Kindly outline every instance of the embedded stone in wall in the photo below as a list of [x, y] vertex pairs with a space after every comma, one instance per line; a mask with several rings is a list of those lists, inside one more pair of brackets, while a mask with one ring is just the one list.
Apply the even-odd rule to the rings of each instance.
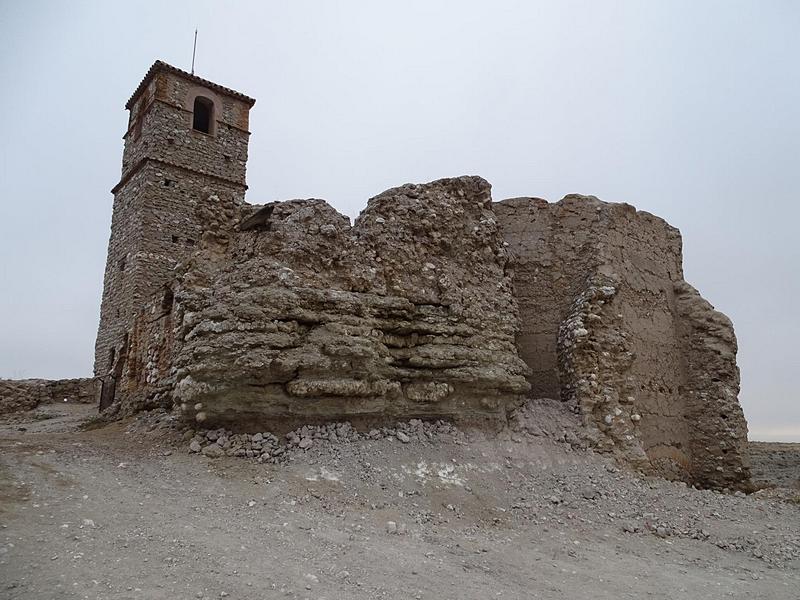
[[562, 389], [562, 399], [579, 409], [587, 435], [599, 450], [616, 452], [625, 462], [640, 467], [646, 467], [648, 459], [635, 426], [640, 419], [639, 409], [635, 406], [636, 380], [631, 375], [631, 367], [636, 357], [631, 351], [630, 334], [612, 302], [618, 291], [621, 282], [611, 278], [597, 275], [587, 281], [585, 288], [574, 300], [569, 314], [559, 327], [557, 348]]

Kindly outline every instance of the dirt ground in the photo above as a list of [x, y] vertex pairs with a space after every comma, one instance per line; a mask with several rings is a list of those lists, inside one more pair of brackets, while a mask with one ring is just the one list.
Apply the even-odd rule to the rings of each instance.
[[77, 426], [93, 414], [93, 406], [52, 405], [0, 421], [0, 599], [88, 598], [93, 599], [288, 598], [331, 599], [487, 599], [800, 598], [800, 507], [796, 485], [800, 472], [800, 445], [760, 445], [754, 465], [758, 479], [780, 485], [748, 496], [697, 490], [682, 484], [637, 477], [601, 457], [547, 437], [502, 435], [494, 439], [459, 433], [403, 443], [394, 437], [346, 443], [317, 442], [307, 450], [291, 450], [287, 464], [274, 465], [236, 457], [209, 458], [188, 452], [187, 440], [165, 423], [142, 418], [82, 432]]

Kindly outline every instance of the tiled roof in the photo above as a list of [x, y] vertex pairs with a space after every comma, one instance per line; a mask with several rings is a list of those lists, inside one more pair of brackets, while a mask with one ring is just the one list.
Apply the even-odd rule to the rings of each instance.
[[234, 90], [220, 85], [187, 72], [171, 65], [160, 60], [156, 60], [144, 77], [125, 106], [126, 109], [130, 109], [136, 99], [149, 83], [152, 78], [159, 72], [167, 72], [172, 73], [221, 93], [238, 99], [246, 103], [250, 106], [254, 105], [256, 100]]

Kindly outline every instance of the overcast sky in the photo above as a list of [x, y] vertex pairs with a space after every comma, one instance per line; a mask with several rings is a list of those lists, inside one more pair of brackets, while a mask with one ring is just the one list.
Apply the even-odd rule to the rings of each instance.
[[323, 197], [342, 212], [354, 217], [371, 196], [396, 185], [464, 174], [479, 174], [492, 182], [494, 199], [531, 194], [555, 201], [572, 191], [632, 205], [666, 218], [683, 233], [686, 277], [707, 299], [733, 319], [740, 343], [741, 398], [753, 438], [800, 439], [800, 405], [796, 378], [800, 372], [800, 197], [800, 3], [793, 1], [582, 2], [482, 1], [152, 2], [0, 1], [0, 377], [64, 377], [90, 375], [112, 206], [110, 190], [119, 178], [127, 115], [124, 104], [155, 58], [189, 69], [194, 28], [199, 28], [196, 74], [257, 97], [251, 118], [248, 200], [256, 203], [300, 197]]

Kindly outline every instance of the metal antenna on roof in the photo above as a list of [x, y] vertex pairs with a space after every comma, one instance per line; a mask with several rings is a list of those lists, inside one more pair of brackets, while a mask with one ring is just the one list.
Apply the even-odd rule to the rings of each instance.
[[195, 58], [196, 52], [197, 33], [198, 33], [197, 29], [196, 28], [194, 37], [193, 54], [192, 59], [191, 74], [194, 75]]

